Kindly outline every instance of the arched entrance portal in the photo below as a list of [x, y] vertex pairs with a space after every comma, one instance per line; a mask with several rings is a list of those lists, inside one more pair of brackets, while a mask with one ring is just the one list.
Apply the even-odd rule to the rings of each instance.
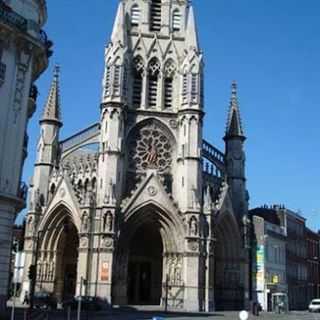
[[148, 222], [141, 226], [135, 233], [130, 244], [129, 254], [128, 275], [128, 300], [129, 304], [141, 305], [159, 305], [161, 301], [162, 283], [163, 253], [163, 246], [158, 223], [154, 223]]
[[243, 301], [244, 293], [243, 282], [241, 279], [241, 264], [240, 260], [241, 240], [236, 222], [229, 213], [224, 213], [224, 215], [216, 227], [215, 233], [216, 235], [216, 242], [214, 275], [215, 281], [215, 302], [216, 310], [220, 311], [229, 310], [239, 310], [243, 308]]
[[120, 236], [117, 248], [114, 262], [112, 295], [114, 304], [125, 305], [129, 304], [142, 305], [159, 305], [163, 303], [165, 294], [164, 285], [167, 278], [171, 287], [171, 293], [168, 303], [177, 307], [183, 305], [184, 288], [183, 275], [183, 256], [184, 232], [183, 225], [178, 215], [162, 209], [161, 206], [149, 203], [126, 214], [120, 229]]
[[58, 243], [56, 270], [56, 281], [55, 294], [58, 300], [58, 301], [62, 301], [67, 300], [75, 296], [76, 292], [77, 272], [78, 253], [79, 243], [79, 239], [77, 230], [73, 223], [68, 223], [67, 228], [60, 236]]

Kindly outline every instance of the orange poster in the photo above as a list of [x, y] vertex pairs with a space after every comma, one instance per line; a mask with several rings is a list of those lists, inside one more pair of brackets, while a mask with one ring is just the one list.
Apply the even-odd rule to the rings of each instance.
[[101, 281], [109, 281], [109, 262], [105, 261], [106, 262], [102, 262], [101, 269]]

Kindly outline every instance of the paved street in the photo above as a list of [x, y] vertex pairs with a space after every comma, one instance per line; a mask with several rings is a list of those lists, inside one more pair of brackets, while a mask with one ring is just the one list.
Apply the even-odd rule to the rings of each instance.
[[[81, 320], [100, 320], [104, 319], [121, 320], [151, 320], [157, 317], [164, 320], [170, 319], [173, 320], [188, 320], [192, 319], [199, 320], [238, 320], [239, 318], [237, 312], [220, 313], [212, 314], [179, 313], [168, 313], [166, 314], [160, 311], [138, 311], [133, 309], [131, 310], [127, 309], [125, 310], [115, 310], [111, 312], [95, 312], [91, 313], [83, 312], [82, 315]], [[255, 319], [286, 320], [320, 320], [320, 314], [311, 314], [307, 312], [292, 312], [289, 314], [282, 314], [264, 313], [259, 316], [260, 317], [250, 316], [249, 320]], [[53, 312], [48, 317], [43, 313], [34, 314], [31, 320], [67, 320], [67, 316], [65, 312]], [[75, 311], [73, 312], [70, 320], [75, 320], [77, 319]], [[23, 319], [22, 315], [20, 312], [16, 319], [17, 320]]]

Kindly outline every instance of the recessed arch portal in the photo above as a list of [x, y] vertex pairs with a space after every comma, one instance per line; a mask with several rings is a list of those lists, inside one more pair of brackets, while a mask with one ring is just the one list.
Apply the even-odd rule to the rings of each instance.
[[[171, 283], [175, 283], [177, 287], [183, 287], [182, 266], [181, 260], [183, 255], [183, 231], [182, 223], [172, 214], [163, 209], [159, 206], [149, 203], [125, 215], [123, 226], [120, 232], [119, 246], [116, 253], [114, 266], [118, 269], [112, 273], [115, 275], [113, 291], [113, 295], [115, 303], [122, 304], [145, 304], [160, 305], [163, 300], [163, 287], [168, 275]], [[171, 267], [171, 271], [176, 265], [175, 272], [169, 275]], [[183, 296], [183, 290], [179, 290], [179, 294]], [[181, 282], [177, 283], [175, 277]]]
[[65, 205], [61, 204], [46, 214], [41, 223], [38, 234], [39, 240], [38, 246], [39, 250], [37, 269], [37, 283], [36, 290], [44, 290], [52, 293], [58, 302], [69, 299], [75, 295], [77, 279], [78, 260], [79, 238], [78, 223], [76, 217]]
[[217, 310], [240, 310], [243, 306], [243, 295], [244, 289], [241, 285], [241, 263], [240, 259], [241, 255], [241, 238], [237, 221], [234, 218], [230, 212], [223, 212], [221, 217], [219, 220], [215, 229], [216, 244], [215, 249], [215, 265], [214, 269], [215, 289], [214, 288], [215, 296], [215, 304]]

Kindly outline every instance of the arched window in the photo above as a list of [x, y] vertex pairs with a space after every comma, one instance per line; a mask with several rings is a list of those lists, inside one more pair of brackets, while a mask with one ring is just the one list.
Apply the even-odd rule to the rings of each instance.
[[188, 99], [188, 75], [189, 74], [185, 73], [183, 75], [182, 83], [183, 81], [182, 86], [182, 99], [183, 103], [187, 103]]
[[191, 74], [191, 102], [194, 103], [198, 103], [199, 87], [199, 80], [195, 65], [192, 67]]
[[138, 108], [141, 106], [142, 88], [142, 76], [144, 69], [144, 65], [143, 61], [141, 57], [138, 57], [134, 59], [133, 73], [133, 97], [132, 102], [134, 107]]
[[105, 85], [105, 95], [106, 97], [110, 96], [111, 92], [111, 68], [108, 64], [106, 68]]
[[180, 31], [181, 27], [181, 15], [179, 10], [177, 9], [173, 11], [172, 21], [172, 25], [173, 31]]
[[157, 105], [158, 88], [158, 84], [160, 69], [160, 65], [159, 61], [155, 58], [153, 58], [150, 62], [148, 70], [149, 74], [148, 83], [148, 96], [149, 108], [155, 108]]
[[113, 81], [114, 89], [114, 95], [118, 96], [120, 95], [120, 91], [121, 75], [121, 68], [119, 59], [117, 59], [116, 63], [115, 61], [114, 72], [114, 77]]
[[162, 7], [161, 0], [153, 0], [151, 1], [150, 14], [150, 27], [151, 31], [160, 31], [161, 29], [161, 15]]
[[134, 26], [138, 26], [140, 22], [141, 12], [139, 6], [136, 4], [132, 6], [131, 11], [131, 25]]
[[173, 80], [175, 73], [175, 66], [172, 60], [171, 60], [167, 62], [165, 68], [165, 74], [164, 87], [165, 95], [164, 93], [165, 99], [164, 104], [165, 108], [170, 108], [172, 107], [173, 99]]

